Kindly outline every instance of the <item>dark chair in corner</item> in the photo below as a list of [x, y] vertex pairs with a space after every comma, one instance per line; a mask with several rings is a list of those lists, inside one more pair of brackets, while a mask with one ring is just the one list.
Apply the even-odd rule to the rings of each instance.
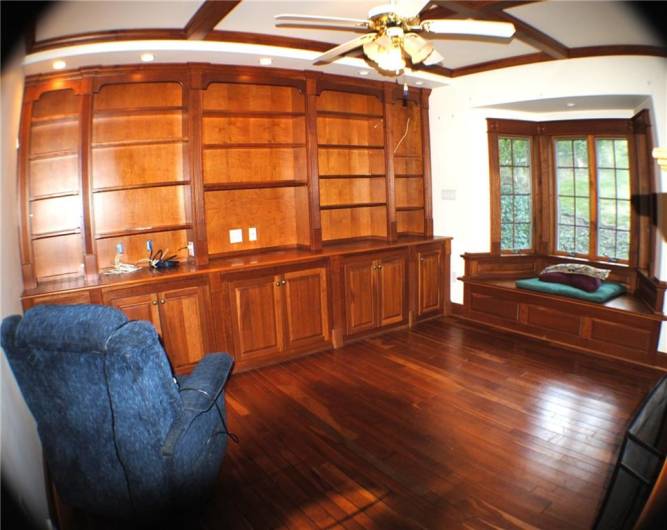
[[123, 313], [110, 307], [91, 305], [43, 305], [28, 310], [23, 319], [19, 316], [8, 317], [2, 323], [2, 344], [25, 399], [36, 420], [51, 477], [60, 496], [65, 503], [90, 513], [144, 521], [163, 516], [176, 506], [191, 506], [206, 498], [217, 480], [227, 440], [223, 389], [232, 369], [233, 359], [226, 353], [208, 354], [198, 365], [191, 375], [176, 382], [154, 327], [149, 322], [129, 321]]

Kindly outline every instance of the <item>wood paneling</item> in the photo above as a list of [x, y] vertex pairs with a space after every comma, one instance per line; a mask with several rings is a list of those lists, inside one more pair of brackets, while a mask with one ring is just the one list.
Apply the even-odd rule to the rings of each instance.
[[101, 144], [128, 143], [146, 141], [154, 141], [183, 138], [182, 121], [181, 111], [176, 111], [154, 115], [100, 116], [95, 116], [93, 124], [93, 148]]
[[371, 259], [349, 261], [344, 266], [344, 278], [346, 321], [346, 334], [350, 335], [370, 330], [376, 327], [377, 316], [375, 265]]
[[424, 234], [425, 230], [424, 215], [423, 209], [418, 210], [402, 211], [397, 211], [396, 215], [397, 221], [397, 229], [398, 233], [417, 234]]
[[123, 311], [129, 320], [141, 320], [150, 322], [155, 327], [158, 334], [162, 334], [159, 307], [158, 309], [159, 299], [156, 293], [143, 294], [113, 299], [109, 305]]
[[79, 126], [77, 121], [73, 122], [69, 121], [64, 123], [56, 123], [44, 125], [38, 127], [32, 126], [30, 144], [32, 157], [56, 157], [65, 155], [65, 154], [78, 151], [79, 141]]
[[350, 119], [342, 117], [323, 117], [319, 116], [317, 120], [317, 124], [318, 140], [319, 144], [334, 145], [377, 146], [381, 147], [384, 146], [384, 132], [382, 119], [360, 118], [356, 118]]
[[205, 117], [203, 123], [203, 144], [246, 144], [250, 143], [279, 144], [305, 144], [305, 120], [304, 116], [286, 117], [242, 116], [227, 116], [223, 117]]
[[79, 192], [78, 156], [76, 154], [56, 158], [40, 159], [31, 161], [29, 166], [30, 176], [30, 180], [29, 185], [31, 198], [59, 193], [75, 192]]
[[203, 160], [204, 182], [208, 184], [234, 184], [291, 181], [307, 182], [306, 151], [305, 147], [277, 147], [245, 148], [239, 147], [222, 149], [206, 149], [203, 153]]
[[257, 112], [261, 113], [280, 112], [290, 112], [301, 113], [305, 111], [303, 94], [300, 94], [296, 88], [285, 86], [278, 86], [247, 84], [222, 83], [211, 83], [203, 94], [203, 109], [223, 111], [232, 113], [245, 112]]
[[406, 260], [404, 256], [381, 258], [377, 264], [378, 278], [377, 286], [378, 310], [378, 326], [385, 326], [404, 322], [407, 318], [407, 292], [406, 269]]
[[369, 203], [386, 202], [386, 191], [383, 185], [377, 185], [377, 179], [360, 177], [353, 179], [348, 178], [330, 179], [325, 179], [320, 182], [320, 206], [324, 206], [340, 204]]
[[36, 201], [31, 204], [31, 213], [32, 217], [31, 230], [33, 236], [55, 232], [75, 230], [79, 228], [81, 221], [81, 202], [79, 196], [70, 196], [66, 197], [53, 198]]
[[35, 277], [41, 281], [58, 276], [83, 275], [83, 256], [82, 239], [80, 234], [74, 234], [36, 240], [33, 243], [34, 263]]
[[526, 323], [535, 326], [548, 330], [553, 330], [570, 334], [575, 336], [579, 334], [581, 330], [581, 318], [575, 315], [569, 315], [544, 307], [532, 305], [526, 305]]
[[[173, 230], [175, 231], [156, 232], [148, 234], [129, 235], [97, 240], [96, 245], [96, 253], [98, 260], [98, 265], [100, 269], [113, 266], [116, 253], [116, 245], [122, 242], [125, 256], [124, 261], [130, 263], [136, 263], [147, 258], [149, 254], [146, 247], [146, 241], [150, 239], [153, 243], [154, 250], [162, 249], [167, 255], [176, 254], [180, 260], [187, 260], [187, 246], [188, 238], [186, 230]], [[139, 264], [146, 266], [146, 262]]]
[[[297, 212], [303, 212], [307, 205], [306, 188], [276, 188], [221, 191], [211, 191], [206, 193], [206, 221], [208, 236], [209, 253], [213, 255], [230, 251], [282, 246], [293, 246], [307, 243], [298, 239], [301, 232], [297, 227], [297, 223], [307, 222], [307, 219], [297, 218]], [[244, 228], [244, 242], [239, 244], [229, 244], [229, 229]], [[258, 238], [254, 243], [247, 240], [247, 229], [252, 226], [256, 227]]]
[[418, 269], [417, 288], [417, 316], [420, 317], [434, 313], [443, 313], [443, 291], [444, 283], [449, 279], [444, 276], [444, 258], [441, 246], [417, 250], [416, 256]]
[[319, 172], [320, 176], [333, 175], [357, 175], [361, 176], [370, 175], [384, 175], [385, 171], [384, 153], [380, 150], [350, 149], [344, 150], [325, 148], [319, 148], [318, 152]]
[[95, 226], [97, 235], [128, 230], [138, 230], [166, 226], [181, 225], [187, 222], [185, 207], [185, 190], [183, 186], [173, 186], [156, 188], [114, 191], [94, 194]]
[[423, 177], [411, 177], [409, 178], [399, 178], [395, 180], [396, 203], [397, 207], [424, 207], [424, 198]]
[[121, 84], [112, 84], [104, 86], [94, 97], [94, 112], [116, 109], [130, 109], [160, 107], [180, 107], [182, 103], [182, 90], [180, 84], [167, 82], [144, 83], [138, 82], [133, 83], [129, 82]]
[[382, 103], [377, 97], [363, 94], [348, 92], [341, 92], [333, 90], [325, 90], [318, 96], [317, 107], [318, 112], [333, 112], [363, 114], [369, 115], [382, 116], [383, 112]]
[[285, 282], [282, 292], [285, 308], [285, 349], [294, 350], [305, 347], [323, 344], [329, 341], [330, 333], [327, 288], [327, 269], [321, 268], [292, 271], [284, 273], [283, 278]]
[[323, 241], [327, 241], [342, 240], [352, 238], [377, 237], [385, 238], [387, 234], [386, 219], [386, 207], [382, 206], [377, 206], [373, 207], [359, 207], [343, 209], [325, 210], [321, 211], [322, 237]]

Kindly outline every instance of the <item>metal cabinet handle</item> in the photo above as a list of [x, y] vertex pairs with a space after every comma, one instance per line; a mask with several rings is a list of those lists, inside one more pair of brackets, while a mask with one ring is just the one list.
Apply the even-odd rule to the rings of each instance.
[[279, 287], [281, 284], [281, 283], [279, 280], [275, 282], [275, 285]]
[[421, 262], [424, 262], [425, 260], [424, 256], [423, 258], [422, 256], [420, 259]]
[[157, 305], [158, 301], [156, 300], [152, 300], [152, 305]]
[[383, 268], [383, 265], [377, 265], [379, 266], [376, 268], [381, 269]]
[[166, 300], [165, 299], [161, 299], [160, 302], [161, 304], [165, 304], [166, 302]]
[[286, 280], [283, 279], [281, 282], [281, 285], [285, 285], [287, 283]]

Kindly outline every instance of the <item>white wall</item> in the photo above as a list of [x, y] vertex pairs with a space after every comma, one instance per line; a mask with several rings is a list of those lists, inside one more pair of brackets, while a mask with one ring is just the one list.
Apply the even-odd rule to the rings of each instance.
[[[0, 356], [1, 412], [1, 460], [2, 474], [13, 494], [25, 511], [32, 515], [37, 524], [45, 527], [48, 513], [43, 473], [41, 448], [34, 421], [18, 388], [3, 351]], [[18, 225], [16, 173], [17, 162], [16, 149], [24, 78], [20, 66], [11, 63], [3, 65], [2, 78], [2, 104], [1, 129], [2, 163], [0, 217], [0, 233], [2, 237], [0, 248], [0, 318], [22, 312], [19, 300], [22, 287], [18, 241]]]
[[[464, 252], [488, 252], [490, 248], [489, 193], [489, 171], [486, 126], [486, 117], [545, 120], [591, 117], [602, 118], [628, 118], [634, 114], [634, 110], [583, 111], [542, 114], [479, 108], [511, 102], [568, 97], [604, 95], [646, 95], [645, 107], [651, 108], [656, 145], [667, 145], [667, 61], [659, 57], [600, 57], [546, 62], [481, 73], [452, 79], [449, 86], [434, 89], [430, 99], [431, 145], [432, 158], [434, 234], [453, 236], [452, 253], [452, 278], [463, 275], [464, 263], [459, 256]], [[452, 280], [452, 301], [463, 303], [463, 282]], [[660, 279], [667, 280], [667, 258], [655, 268]], [[455, 200], [442, 200], [442, 189], [455, 190]], [[662, 174], [658, 189], [667, 191], [667, 175]], [[662, 238], [659, 250], [667, 257], [666, 243]]]

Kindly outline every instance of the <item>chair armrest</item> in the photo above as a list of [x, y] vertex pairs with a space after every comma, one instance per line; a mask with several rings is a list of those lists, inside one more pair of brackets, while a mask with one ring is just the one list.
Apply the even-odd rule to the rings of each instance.
[[166, 457], [172, 456], [178, 442], [187, 431], [196, 417], [212, 408], [220, 395], [233, 369], [234, 360], [228, 353], [213, 353], [205, 356], [198, 364], [192, 374], [182, 381], [179, 389], [183, 407], [173, 423], [164, 441], [161, 452]]

